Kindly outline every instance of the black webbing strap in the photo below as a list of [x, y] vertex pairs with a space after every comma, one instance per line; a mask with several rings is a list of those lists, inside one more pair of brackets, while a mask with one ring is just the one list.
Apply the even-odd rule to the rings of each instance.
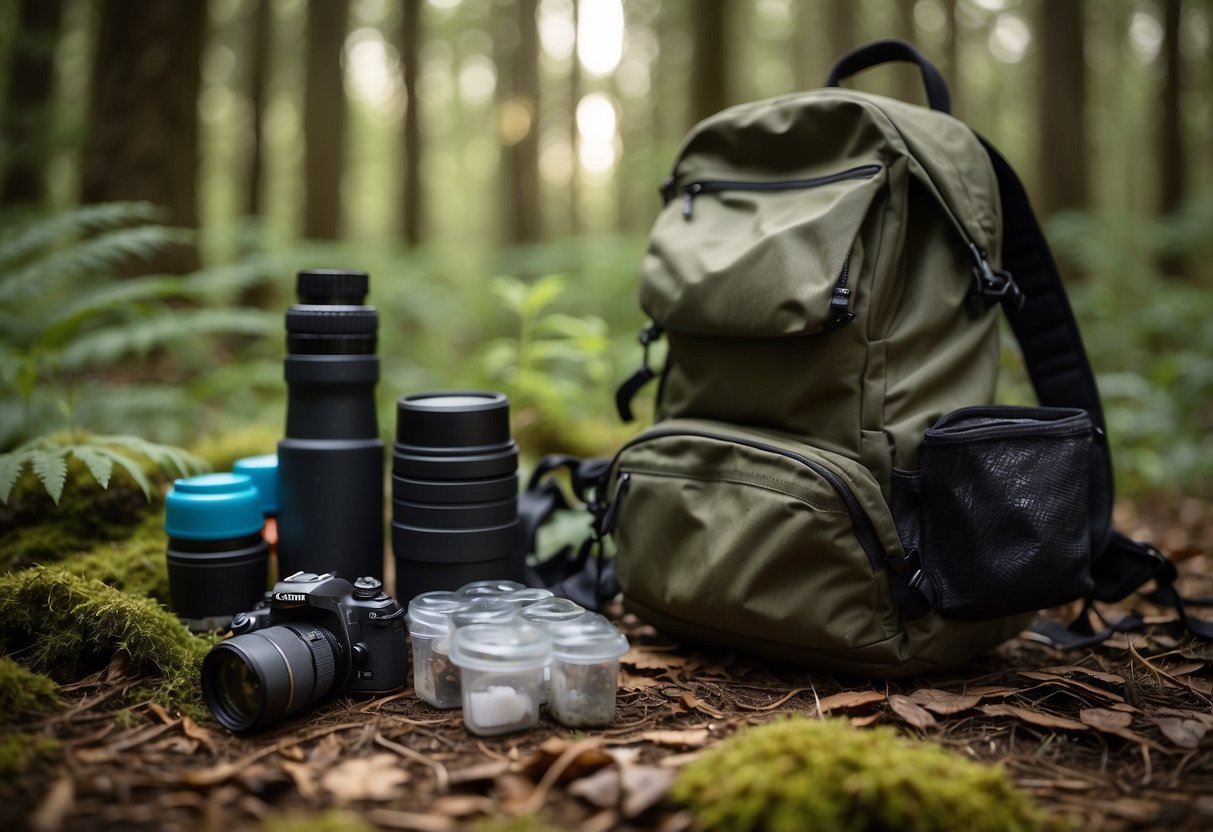
[[897, 39], [882, 39], [859, 46], [839, 58], [831, 68], [827, 77], [826, 86], [837, 88], [842, 80], [864, 70], [880, 64], [892, 62], [907, 62], [916, 64], [920, 69], [930, 109], [950, 114], [950, 97], [944, 77], [934, 65], [929, 61], [910, 43]]
[[[1084, 408], [1102, 434], [1106, 429], [1098, 389], [1059, 273], [1021, 182], [1009, 164], [987, 140], [978, 135], [990, 158], [1000, 189], [1004, 230], [1002, 268], [1013, 276], [1026, 299], [1020, 308], [1004, 304], [1004, 310], [1023, 353], [1024, 361], [1041, 405]], [[1094, 537], [1106, 539], [1106, 544], [1092, 549], [1093, 592], [1082, 613], [1067, 629], [1054, 620], [1037, 624], [1036, 632], [1061, 647], [1084, 647], [1099, 643], [1114, 633], [1144, 629], [1144, 624], [1138, 615], [1130, 615], [1098, 632], [1089, 625], [1094, 601], [1120, 602], [1152, 579], [1157, 587], [1148, 597], [1153, 602], [1176, 609], [1177, 620], [1166, 626], [1178, 635], [1185, 633], [1208, 639], [1213, 636], [1213, 624], [1187, 616], [1185, 601], [1172, 585], [1177, 576], [1174, 565], [1156, 548], [1111, 530], [1112, 473], [1110, 452], [1106, 442], [1097, 444], [1107, 483], [1107, 504], [1092, 508], [1107, 515], [1097, 519], [1107, 534]]]

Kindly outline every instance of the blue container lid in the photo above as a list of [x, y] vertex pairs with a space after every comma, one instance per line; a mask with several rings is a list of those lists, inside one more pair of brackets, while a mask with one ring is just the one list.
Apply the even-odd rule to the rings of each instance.
[[166, 497], [165, 530], [170, 537], [191, 540], [219, 540], [241, 537], [259, 532], [264, 522], [258, 492], [248, 475], [229, 473], [214, 473], [175, 480]]
[[248, 475], [259, 493], [262, 513], [268, 516], [276, 515], [278, 511], [278, 459], [276, 454], [268, 454], [238, 459], [233, 466], [233, 473]]

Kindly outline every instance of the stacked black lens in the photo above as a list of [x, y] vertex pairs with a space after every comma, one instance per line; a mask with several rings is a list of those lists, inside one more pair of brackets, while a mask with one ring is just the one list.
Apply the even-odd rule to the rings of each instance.
[[369, 288], [368, 273], [342, 270], [311, 270], [297, 274], [298, 304], [290, 307], [286, 314], [287, 348], [285, 375], [289, 390], [284, 440], [279, 443], [279, 573], [335, 571], [346, 578], [383, 575], [383, 443], [378, 433], [374, 391], [380, 372], [376, 351], [378, 319], [375, 307], [363, 305]]
[[392, 540], [396, 562], [397, 596], [403, 604], [421, 592], [455, 589], [471, 581], [496, 578], [519, 580], [524, 570], [518, 537], [517, 494], [517, 447], [510, 435], [507, 397], [497, 392], [452, 391], [409, 395], [398, 400], [396, 441], [393, 454], [392, 481], [393, 508]]

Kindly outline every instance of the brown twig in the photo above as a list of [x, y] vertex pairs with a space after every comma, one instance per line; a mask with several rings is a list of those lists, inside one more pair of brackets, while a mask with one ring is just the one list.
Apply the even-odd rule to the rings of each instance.
[[436, 779], [436, 789], [441, 794], [448, 792], [450, 779], [447, 769], [440, 763], [427, 757], [419, 752], [387, 739], [380, 733], [376, 733], [374, 739], [375, 743], [406, 758], [416, 761], [428, 766], [434, 771]]
[[302, 736], [292, 736], [257, 751], [237, 761], [223, 764], [206, 769], [188, 772], [180, 779], [187, 784], [194, 786], [213, 786], [225, 781], [255, 762], [291, 746], [311, 741], [330, 734], [342, 731], [363, 728], [366, 723], [362, 721], [318, 728]]

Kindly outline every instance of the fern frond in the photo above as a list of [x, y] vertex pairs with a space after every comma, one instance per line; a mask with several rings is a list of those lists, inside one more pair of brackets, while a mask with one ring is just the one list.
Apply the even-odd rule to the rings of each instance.
[[107, 489], [112, 474], [113, 460], [109, 457], [99, 452], [96, 448], [89, 445], [74, 445], [71, 449], [72, 455], [81, 461], [88, 469], [95, 480], [103, 489]]
[[61, 447], [57, 448], [42, 446], [32, 450], [29, 460], [30, 466], [56, 504], [60, 501], [67, 474], [67, 467], [66, 458], [69, 448]]
[[152, 484], [138, 462], [114, 449], [98, 445], [95, 449], [97, 453], [110, 459], [124, 470], [141, 489], [146, 498], [150, 501], [152, 490]]
[[194, 310], [169, 310], [142, 320], [111, 325], [84, 333], [65, 347], [59, 358], [59, 366], [67, 370], [111, 364], [129, 354], [142, 355], [157, 347], [181, 340], [217, 334], [266, 335], [276, 331], [278, 324], [277, 317], [260, 310], [228, 309], [198, 309]]
[[63, 214], [18, 225], [0, 234], [0, 269], [6, 270], [57, 242], [71, 236], [117, 228], [123, 226], [162, 221], [166, 212], [161, 208], [148, 202], [113, 202], [82, 206]]
[[31, 451], [24, 446], [11, 452], [0, 455], [0, 502], [7, 503], [13, 487], [20, 476], [21, 472], [30, 459]]
[[180, 287], [180, 297], [204, 301], [217, 302], [228, 300], [246, 289], [265, 283], [278, 270], [277, 266], [263, 259], [254, 259], [241, 262], [208, 268], [195, 272], [182, 279]]
[[115, 267], [134, 259], [146, 259], [173, 245], [190, 244], [194, 236], [189, 230], [158, 225], [145, 225], [107, 231], [0, 276], [0, 303], [11, 303], [40, 293], [45, 294], [49, 288], [66, 284], [83, 276], [96, 277], [110, 275]]
[[182, 476], [190, 476], [208, 469], [207, 463], [199, 457], [179, 447], [149, 441], [137, 436], [129, 435], [102, 435], [93, 437], [93, 443], [109, 447], [115, 446], [125, 448], [148, 458], [163, 470], [168, 471], [172, 467]]

